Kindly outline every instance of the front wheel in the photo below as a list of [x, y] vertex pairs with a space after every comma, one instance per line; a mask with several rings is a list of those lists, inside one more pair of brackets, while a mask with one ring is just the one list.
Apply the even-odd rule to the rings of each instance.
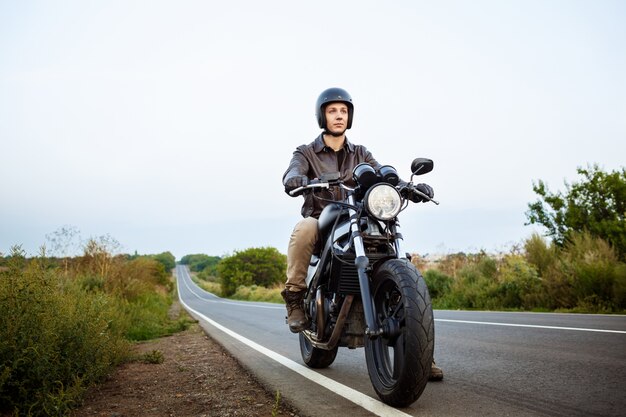
[[325, 368], [331, 365], [334, 361], [336, 357], [338, 349], [338, 346], [331, 350], [326, 350], [314, 347], [302, 332], [299, 333], [300, 349], [302, 358], [306, 365], [312, 368]]
[[406, 260], [393, 259], [386, 262], [376, 271], [372, 281], [372, 297], [378, 323], [385, 331], [383, 335], [374, 339], [366, 338], [365, 349], [368, 372], [375, 391], [384, 403], [397, 407], [405, 407], [417, 400], [427, 384], [433, 359], [434, 339], [434, 324], [431, 301], [424, 279], [414, 266]]

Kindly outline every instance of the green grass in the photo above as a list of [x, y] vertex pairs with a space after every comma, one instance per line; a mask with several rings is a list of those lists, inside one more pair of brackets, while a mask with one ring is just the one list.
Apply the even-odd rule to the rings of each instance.
[[172, 302], [171, 296], [166, 296], [156, 293], [147, 293], [132, 302], [128, 302], [124, 304], [124, 311], [128, 321], [129, 325], [125, 335], [128, 340], [135, 341], [141, 341], [169, 335], [181, 331], [186, 330], [193, 321], [188, 316], [184, 315], [173, 320], [167, 315]]
[[[267, 302], [285, 304], [280, 293], [282, 290], [282, 286], [279, 287], [267, 288], [261, 286], [253, 285], [251, 286], [239, 286], [236, 291], [232, 296], [224, 298], [246, 301]], [[222, 293], [220, 283], [213, 281], [208, 281], [192, 276], [193, 281], [204, 290], [216, 295], [222, 298]]]
[[242, 286], [238, 287], [235, 293], [232, 297], [234, 299], [248, 301], [256, 301], [276, 303], [285, 303], [279, 292], [283, 289], [278, 287], [270, 288], [266, 288], [261, 286], [253, 285], [251, 286]]
[[222, 297], [221, 288], [220, 284], [214, 281], [208, 281], [198, 278], [193, 274], [192, 275], [192, 280], [199, 286], [206, 291], [211, 293], [220, 297]]

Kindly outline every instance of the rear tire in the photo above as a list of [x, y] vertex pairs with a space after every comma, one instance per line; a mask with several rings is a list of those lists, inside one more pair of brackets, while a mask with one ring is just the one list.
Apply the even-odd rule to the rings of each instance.
[[299, 335], [301, 356], [306, 365], [312, 368], [325, 368], [331, 365], [335, 360], [338, 350], [338, 346], [331, 350], [326, 350], [314, 347], [308, 339], [301, 332]]
[[375, 273], [372, 286], [372, 295], [378, 326], [397, 329], [391, 336], [380, 336], [376, 339], [366, 338], [365, 343], [366, 360], [370, 379], [377, 394], [383, 402], [395, 407], [405, 407], [417, 400], [427, 384], [433, 359], [434, 341], [434, 323], [431, 302], [424, 279], [414, 266], [406, 260], [394, 259], [385, 262]]

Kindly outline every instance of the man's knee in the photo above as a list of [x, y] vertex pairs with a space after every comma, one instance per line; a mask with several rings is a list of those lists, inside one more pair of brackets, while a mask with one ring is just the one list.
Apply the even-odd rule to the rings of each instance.
[[313, 245], [317, 240], [318, 228], [318, 224], [317, 219], [312, 217], [308, 217], [301, 220], [297, 223], [295, 227], [292, 235], [292, 239], [296, 239], [308, 242]]

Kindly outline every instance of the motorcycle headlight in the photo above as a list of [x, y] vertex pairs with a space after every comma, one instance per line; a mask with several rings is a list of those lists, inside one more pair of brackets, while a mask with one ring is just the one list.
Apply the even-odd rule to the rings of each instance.
[[364, 200], [367, 211], [373, 216], [378, 219], [384, 221], [390, 220], [396, 217], [401, 210], [402, 202], [401, 196], [394, 186], [384, 183], [379, 183], [368, 190], [365, 196]]

